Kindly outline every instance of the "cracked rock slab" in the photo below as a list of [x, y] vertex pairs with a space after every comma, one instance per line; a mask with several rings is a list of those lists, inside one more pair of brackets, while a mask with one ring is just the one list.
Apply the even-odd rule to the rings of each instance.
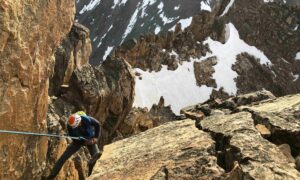
[[291, 146], [295, 148], [300, 149], [300, 120], [299, 122], [300, 114], [300, 93], [295, 95], [291, 95], [279, 98], [273, 100], [263, 101], [256, 105], [248, 106], [242, 106], [238, 109], [243, 110], [247, 110], [251, 112], [254, 116], [256, 123], [264, 124], [271, 132], [272, 136], [271, 139], [274, 143], [279, 144], [287, 143], [291, 145]]
[[[232, 175], [239, 179], [300, 179], [300, 174], [293, 165], [288, 163], [288, 159], [286, 157], [277, 146], [262, 137], [255, 127], [254, 121], [251, 114], [247, 112], [241, 112], [235, 114], [220, 116], [213, 116], [206, 118], [200, 122], [203, 130], [211, 133], [219, 145], [218, 149], [225, 151], [224, 154], [223, 166], [230, 167], [227, 171], [233, 170], [232, 169], [236, 160], [239, 164], [239, 172], [229, 173], [229, 177]], [[228, 140], [223, 142], [218, 142], [223, 138]], [[239, 177], [236, 177], [237, 173]]]
[[215, 143], [209, 134], [199, 130], [195, 126], [193, 120], [184, 120], [180, 121], [170, 122], [123, 140], [111, 144], [104, 147], [104, 152], [100, 159], [95, 166], [93, 174], [90, 179], [164, 179], [211, 179], [218, 178], [224, 175], [224, 170], [217, 165], [217, 159], [215, 156]]

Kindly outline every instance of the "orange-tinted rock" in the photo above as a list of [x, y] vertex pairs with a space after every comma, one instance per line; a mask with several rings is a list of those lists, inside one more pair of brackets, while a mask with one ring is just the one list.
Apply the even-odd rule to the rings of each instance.
[[258, 124], [255, 126], [257, 130], [263, 137], [267, 137], [271, 135], [271, 132], [264, 126], [266, 125]]
[[[70, 0], [62, 1], [58, 0], [38, 1], [25, 0], [21, 1], [1, 1], [0, 10], [0, 81], [0, 129], [39, 132], [46, 132], [46, 116], [48, 96], [48, 80], [53, 67], [53, 53], [63, 38], [69, 31], [73, 22], [75, 7], [74, 1]], [[1, 159], [0, 168], [0, 179], [38, 179], [43, 169], [48, 146], [46, 138], [16, 135], [0, 134], [0, 155]]]

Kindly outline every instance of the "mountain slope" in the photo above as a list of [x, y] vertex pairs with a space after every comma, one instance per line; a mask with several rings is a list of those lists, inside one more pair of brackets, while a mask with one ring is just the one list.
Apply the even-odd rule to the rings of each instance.
[[152, 105], [158, 103], [160, 97], [164, 97], [166, 105], [171, 105], [171, 109], [178, 114], [181, 108], [202, 101], [208, 100], [210, 96], [224, 98], [233, 95], [247, 93], [265, 88], [278, 96], [299, 92], [300, 88], [300, 80], [298, 79], [300, 72], [297, 55], [300, 51], [300, 31], [298, 27], [300, 20], [299, 7], [275, 3], [265, 3], [260, 0], [251, 1], [241, 0], [238, 1], [224, 1], [211, 12], [203, 11], [193, 18], [191, 25], [184, 30], [177, 29], [173, 32], [162, 33], [157, 35], [146, 35], [134, 40], [128, 41], [114, 51], [113, 56], [126, 59], [136, 70], [135, 106], [151, 108]]
[[210, 10], [214, 5], [214, 1], [184, 0], [170, 0], [164, 1], [160, 0], [156, 1], [152, 0], [129, 0], [131, 1], [123, 0], [116, 0], [112, 1], [104, 0], [95, 0], [89, 1], [81, 0], [77, 0], [77, 20], [91, 30], [91, 35], [93, 50], [90, 63], [95, 65], [101, 63], [109, 55], [113, 48], [121, 44], [127, 40], [141, 35], [147, 33], [156, 33], [171, 29], [176, 23], [182, 19], [189, 21], [192, 16], [198, 14], [199, 11], [204, 10]]

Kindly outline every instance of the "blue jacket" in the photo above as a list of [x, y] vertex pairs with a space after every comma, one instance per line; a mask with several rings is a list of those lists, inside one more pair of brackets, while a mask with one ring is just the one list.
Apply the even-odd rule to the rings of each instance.
[[78, 127], [74, 128], [73, 128], [68, 125], [67, 127], [69, 135], [75, 137], [83, 137], [86, 139], [90, 139], [95, 137], [98, 138], [100, 133], [100, 125], [98, 121], [92, 117], [88, 116], [81, 115], [81, 123]]

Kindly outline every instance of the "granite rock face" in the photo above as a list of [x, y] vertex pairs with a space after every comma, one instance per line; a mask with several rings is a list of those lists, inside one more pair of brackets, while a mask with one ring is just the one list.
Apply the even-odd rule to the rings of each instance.
[[126, 61], [117, 59], [110, 59], [98, 67], [93, 67], [89, 64], [83, 65], [82, 67], [74, 69], [67, 88], [59, 95], [58, 99], [62, 103], [71, 104], [73, 108], [68, 108], [61, 115], [68, 117], [71, 114], [81, 110], [85, 111], [88, 115], [92, 116], [100, 121], [103, 126], [101, 145], [103, 145], [109, 142], [115, 137], [117, 136], [117, 132], [120, 125], [124, 120], [131, 109], [133, 103], [134, 93], [134, 86], [135, 82], [131, 67]]
[[233, 176], [231, 171], [235, 170], [235, 162], [237, 162], [239, 169], [239, 176], [234, 177], [238, 179], [263, 179], [267, 178], [272, 179], [296, 179], [300, 177], [300, 173], [295, 168], [295, 164], [290, 164], [287, 158], [276, 145], [263, 138], [257, 130], [256, 131], [255, 125], [250, 113], [244, 112], [231, 115], [219, 116], [212, 116], [201, 121], [201, 126], [204, 131], [210, 132], [217, 142], [218, 146], [218, 150], [223, 152], [219, 154], [219, 164], [223, 164], [223, 168], [229, 173], [229, 176]]
[[246, 110], [252, 113], [256, 123], [264, 125], [268, 128], [271, 133], [271, 135], [268, 139], [276, 144], [287, 144], [291, 147], [293, 156], [296, 157], [300, 155], [299, 152], [300, 144], [299, 142], [300, 138], [299, 133], [300, 135], [300, 125], [299, 120], [300, 106], [300, 98], [299, 94], [295, 95], [291, 95], [271, 100], [260, 103], [256, 105], [250, 106], [247, 105], [239, 107], [239, 109]]
[[[49, 98], [49, 105], [47, 115], [47, 127], [48, 133], [66, 135], [67, 133], [67, 123], [68, 115], [75, 111], [75, 106], [65, 101], [60, 98], [53, 97]], [[61, 170], [57, 176], [57, 179], [85, 179], [87, 172], [87, 163], [90, 157], [88, 152], [86, 148], [82, 148], [68, 160], [66, 162]], [[67, 146], [71, 143], [71, 139], [63, 139], [51, 138], [48, 142], [46, 163], [46, 167], [44, 171], [43, 176], [48, 176], [50, 173], [54, 165], [58, 159], [65, 150]]]
[[242, 179], [262, 179], [266, 178], [275, 179], [298, 179], [300, 175], [297, 170], [298, 166], [296, 160], [299, 155], [299, 147], [298, 142], [299, 140], [297, 120], [298, 108], [300, 101], [299, 94], [276, 98], [269, 91], [263, 91], [237, 96], [224, 101], [220, 100], [211, 100], [205, 103], [181, 110], [186, 113], [192, 112], [198, 114], [206, 114], [200, 119], [192, 118], [196, 120], [196, 126], [200, 129], [211, 134], [217, 145], [216, 146], [218, 152], [218, 163], [227, 173], [227, 177]]
[[[7, 1], [1, 1], [0, 6], [0, 89], [0, 129], [36, 132], [46, 132], [46, 116], [48, 100], [48, 80], [52, 71], [54, 62], [53, 53], [72, 26], [75, 10], [75, 4], [73, 0], [59, 1], [61, 0], [35, 1], [28, 0], [20, 1]], [[9, 135], [1, 134], [0, 143], [0, 154], [1, 160], [0, 175], [0, 179], [39, 179], [41, 173], [45, 167], [45, 161], [47, 150], [47, 138]]]
[[82, 25], [78, 23], [74, 23], [71, 30], [68, 35], [57, 49], [55, 53], [55, 63], [54, 72], [50, 80], [49, 95], [52, 96], [52, 95], [59, 96], [64, 90], [68, 87], [69, 81], [73, 72], [76, 68], [80, 68], [84, 65], [88, 63], [89, 57], [92, 51], [91, 43], [89, 36], [89, 30]]
[[207, 178], [211, 179], [219, 177], [225, 172], [217, 164], [217, 160], [215, 156], [215, 145], [213, 140], [208, 134], [198, 130], [194, 126], [194, 122], [191, 120], [183, 120], [185, 121], [170, 122], [142, 133], [106, 146], [104, 148], [104, 152], [100, 160], [96, 164], [93, 175], [90, 179], [166, 179], [207, 179]]
[[[69, 33], [55, 53], [55, 65], [54, 74], [50, 82], [49, 95], [49, 108], [47, 114], [47, 127], [49, 133], [60, 134], [67, 134], [66, 123], [69, 115], [80, 110], [84, 111], [89, 115], [99, 120], [102, 125], [101, 138], [99, 141], [100, 148], [105, 144], [109, 143], [118, 136], [122, 124], [125, 118], [131, 109], [134, 95], [134, 76], [130, 65], [125, 61], [121, 59], [109, 59], [99, 67], [92, 67], [88, 62], [89, 56], [91, 52], [91, 46], [89, 36], [89, 30], [76, 22]], [[77, 179], [84, 179], [87, 174], [87, 161], [90, 158], [86, 148], [82, 148], [76, 155], [68, 160], [58, 176], [58, 178]], [[54, 164], [65, 149], [69, 141], [63, 140], [51, 139], [48, 144], [46, 167], [44, 175], [49, 174]]]
[[[219, 99], [211, 100], [193, 107], [186, 108], [181, 112], [190, 112], [186, 110], [194, 109], [202, 113], [202, 117], [196, 116], [188, 116], [197, 121], [194, 122], [189, 119], [170, 122], [105, 146], [103, 155], [97, 163], [93, 174], [90, 179], [109, 178], [114, 179], [295, 179], [299, 179], [300, 175], [299, 168], [299, 136], [297, 120], [299, 113], [300, 95], [298, 94], [277, 98], [268, 91], [262, 91], [231, 98], [225, 101]], [[199, 130], [195, 130], [194, 123]]]

